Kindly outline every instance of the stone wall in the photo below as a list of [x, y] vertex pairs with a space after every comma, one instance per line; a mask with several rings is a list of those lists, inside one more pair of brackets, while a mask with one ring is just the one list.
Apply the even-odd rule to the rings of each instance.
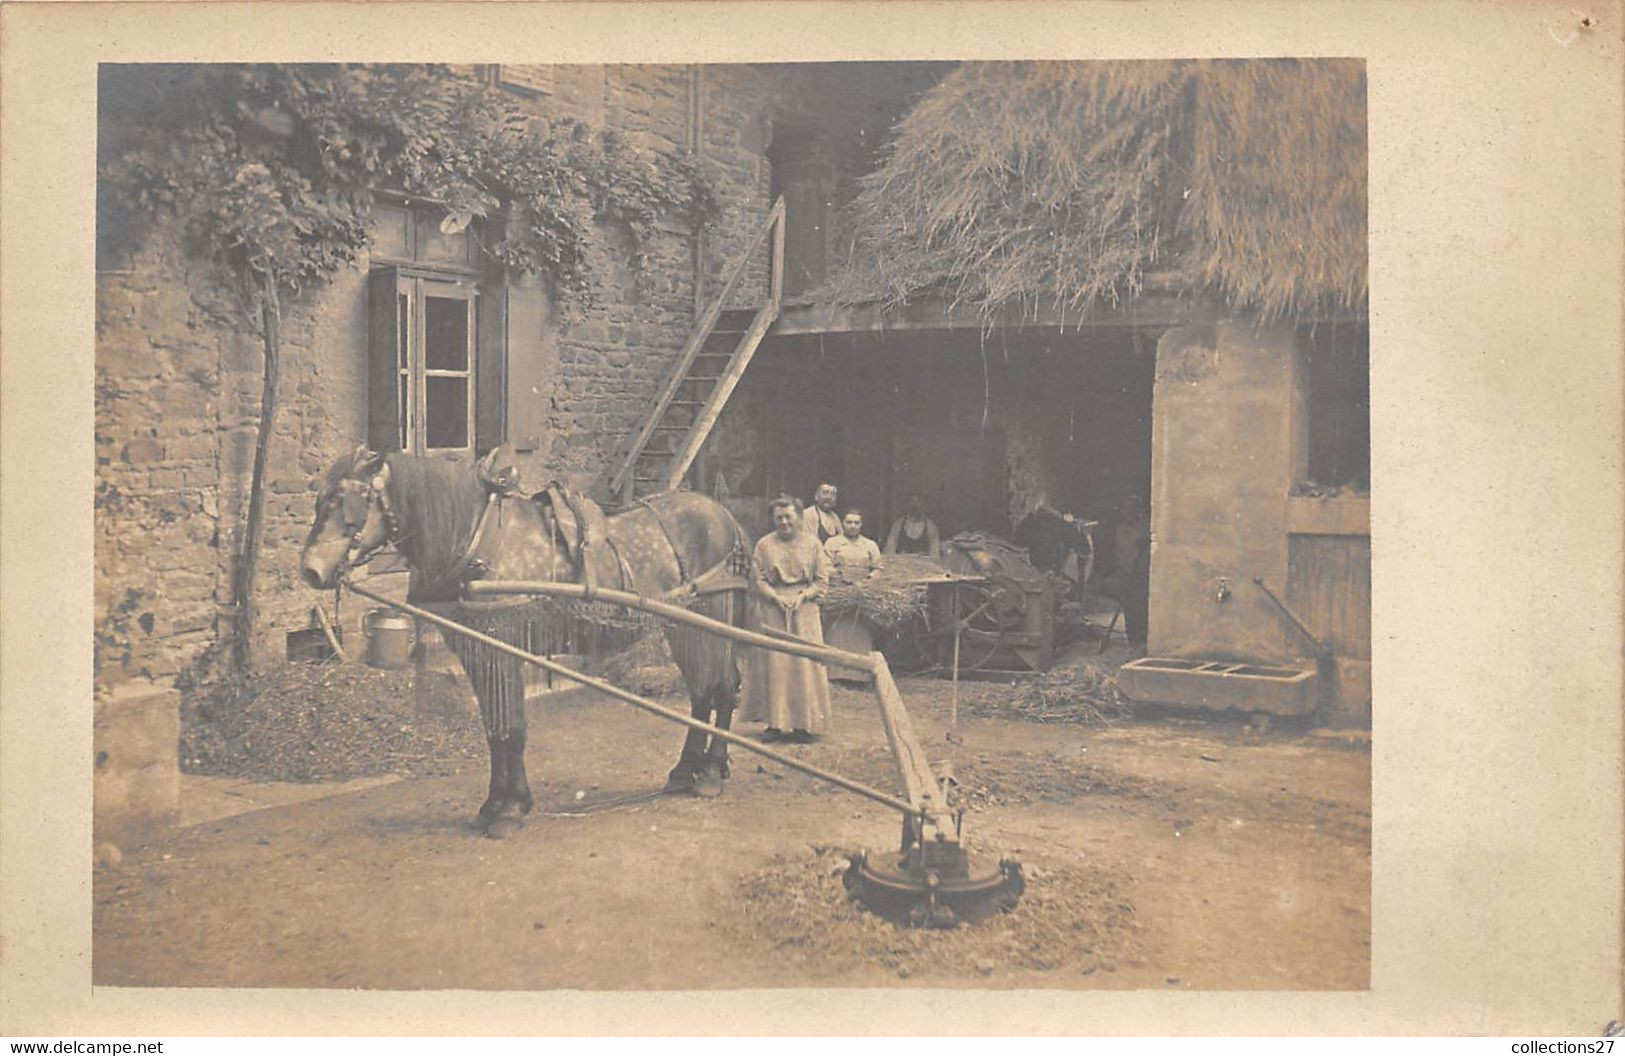
[[[102, 689], [136, 676], [163, 682], [216, 679], [229, 640], [231, 561], [237, 549], [260, 407], [261, 355], [257, 329], [237, 316], [225, 291], [210, 286], [205, 267], [188, 261], [172, 230], [158, 229], [133, 253], [101, 256], [97, 286], [96, 679]], [[695, 314], [696, 237], [675, 221], [646, 250], [646, 265], [636, 272], [628, 262], [625, 233], [603, 228], [591, 254], [599, 282], [597, 305], [570, 317], [551, 309], [510, 319], [510, 422], [537, 423], [536, 452], [523, 468], [531, 480], [557, 475], [589, 487], [602, 476], [611, 453], [658, 390], [691, 329]], [[366, 435], [366, 259], [318, 291], [283, 306], [281, 399], [267, 478], [266, 514], [257, 588], [260, 617], [255, 652], [262, 660], [282, 655], [286, 633], [310, 626], [310, 607], [321, 599], [297, 581], [297, 555], [310, 528], [317, 477]], [[717, 178], [725, 214], [704, 240], [707, 289], [769, 207], [765, 148], [772, 96], [767, 75], [747, 67], [712, 67], [700, 78], [704, 158]], [[692, 132], [692, 67], [572, 67], [550, 104], [654, 151], [684, 146]], [[747, 277], [745, 297], [761, 297], [766, 272], [760, 264]]]
[[1240, 322], [1168, 330], [1158, 345], [1155, 383], [1149, 652], [1155, 656], [1194, 659], [1223, 659], [1313, 667], [1315, 650], [1252, 580], [1258, 576], [1335, 652], [1329, 706], [1318, 717], [1337, 724], [1367, 724], [1370, 716], [1370, 557], [1368, 500], [1363, 496], [1309, 499], [1291, 497], [1305, 432], [1302, 359], [1290, 326], [1257, 327]]
[[1258, 331], [1241, 323], [1169, 330], [1158, 344], [1154, 412], [1150, 650], [1155, 656], [1223, 657], [1260, 662], [1282, 662], [1292, 656], [1283, 619], [1251, 581], [1258, 575], [1280, 592], [1287, 572], [1286, 509], [1291, 480], [1291, 429], [1293, 338], [1290, 326]]
[[[557, 372], [547, 392], [551, 424], [542, 447], [549, 471], [589, 490], [602, 483], [605, 468], [661, 389], [703, 306], [696, 301], [696, 241], [684, 223], [673, 221], [656, 244], [645, 247], [645, 267], [636, 271], [625, 262], [625, 237], [608, 230], [593, 262], [599, 278], [594, 305], [559, 323]], [[593, 106], [590, 92], [563, 95], [551, 105], [616, 133], [638, 148], [669, 153], [699, 141], [705, 165], [715, 181], [723, 215], [704, 235], [702, 299], [717, 294], [727, 268], [742, 251], [769, 211], [770, 174], [764, 154], [772, 104], [771, 78], [750, 67], [708, 67], [697, 76], [689, 66], [612, 66], [602, 74], [603, 105]], [[766, 256], [758, 253], [740, 280], [731, 303], [755, 307], [766, 292]]]
[[[245, 510], [260, 408], [263, 371], [260, 340], [224, 290], [210, 285], [206, 269], [185, 259], [170, 231], [161, 228], [123, 266], [101, 271], [97, 289], [96, 512], [97, 682], [106, 686], [131, 677], [212, 679], [233, 619], [230, 574]], [[257, 582], [264, 656], [279, 652], [283, 631], [305, 627], [313, 596], [297, 580], [297, 558], [311, 522], [316, 477], [365, 433], [365, 359], [363, 274], [357, 269], [344, 272], [315, 298], [283, 306], [279, 410], [268, 459], [264, 530]]]

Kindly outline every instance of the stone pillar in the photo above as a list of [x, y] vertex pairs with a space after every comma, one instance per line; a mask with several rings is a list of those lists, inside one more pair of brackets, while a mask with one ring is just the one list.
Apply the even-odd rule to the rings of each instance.
[[94, 717], [94, 837], [97, 844], [132, 845], [176, 824], [179, 816], [179, 693], [173, 688], [138, 681], [121, 684], [96, 700]]
[[1287, 502], [1292, 479], [1293, 328], [1289, 325], [1259, 326], [1235, 320], [1218, 324], [1171, 329], [1158, 342], [1153, 418], [1152, 550], [1148, 649], [1152, 655], [1181, 658], [1225, 658], [1265, 663], [1282, 662], [1292, 655], [1283, 618], [1251, 580], [1258, 575], [1280, 595], [1284, 591], [1287, 571]]

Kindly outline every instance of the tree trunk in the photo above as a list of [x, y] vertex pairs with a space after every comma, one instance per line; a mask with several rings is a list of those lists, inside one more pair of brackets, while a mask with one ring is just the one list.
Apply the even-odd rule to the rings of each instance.
[[280, 305], [275, 279], [266, 277], [261, 294], [261, 314], [263, 353], [263, 381], [261, 405], [249, 490], [247, 514], [235, 569], [233, 596], [237, 606], [237, 622], [233, 653], [236, 669], [243, 673], [252, 669], [252, 647], [255, 618], [254, 584], [264, 511], [265, 471], [277, 412], [280, 359]]

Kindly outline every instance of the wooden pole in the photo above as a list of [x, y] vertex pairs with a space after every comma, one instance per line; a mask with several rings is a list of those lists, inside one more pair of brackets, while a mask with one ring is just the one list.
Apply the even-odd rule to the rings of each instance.
[[[349, 587], [357, 595], [386, 604], [503, 653], [570, 679], [613, 698], [692, 729], [701, 731], [787, 767], [840, 787], [929, 824], [938, 824], [935, 811], [923, 805], [917, 806], [842, 776], [769, 749], [747, 738], [655, 703], [613, 685], [525, 651], [425, 609], [387, 597], [351, 583]], [[790, 644], [767, 639], [775, 648]], [[598, 591], [599, 596], [620, 592]], [[706, 618], [689, 613], [701, 621]]]
[[589, 593], [582, 584], [545, 581], [516, 581], [474, 581], [465, 588], [467, 594], [474, 598], [513, 594], [544, 595], [585, 600], [600, 600], [637, 609], [746, 644], [788, 653], [830, 665], [856, 668], [873, 673], [876, 668], [876, 654], [863, 655], [816, 644], [797, 638], [781, 638], [739, 628], [712, 619], [679, 606], [627, 592], [600, 587]]
[[313, 611], [316, 615], [321, 628], [339, 660], [343, 661], [347, 659], [346, 655], [338, 638], [335, 630], [320, 605], [313, 607]]
[[959, 591], [956, 586], [952, 592], [952, 615], [954, 627], [954, 636], [951, 681], [951, 718], [948, 739], [952, 741], [958, 738], [959, 672], [962, 628], [959, 617]]

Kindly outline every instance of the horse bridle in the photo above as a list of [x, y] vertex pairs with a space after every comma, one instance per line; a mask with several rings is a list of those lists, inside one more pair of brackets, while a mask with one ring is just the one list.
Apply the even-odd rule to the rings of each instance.
[[[399, 523], [388, 494], [388, 467], [386, 463], [365, 481], [354, 478], [346, 478], [340, 481], [338, 499], [344, 528], [349, 537], [350, 545], [340, 575], [367, 562], [386, 546], [396, 544], [399, 538]], [[385, 531], [383, 540], [369, 548], [364, 545], [362, 537], [370, 518], [374, 502], [378, 504], [384, 519]]]

